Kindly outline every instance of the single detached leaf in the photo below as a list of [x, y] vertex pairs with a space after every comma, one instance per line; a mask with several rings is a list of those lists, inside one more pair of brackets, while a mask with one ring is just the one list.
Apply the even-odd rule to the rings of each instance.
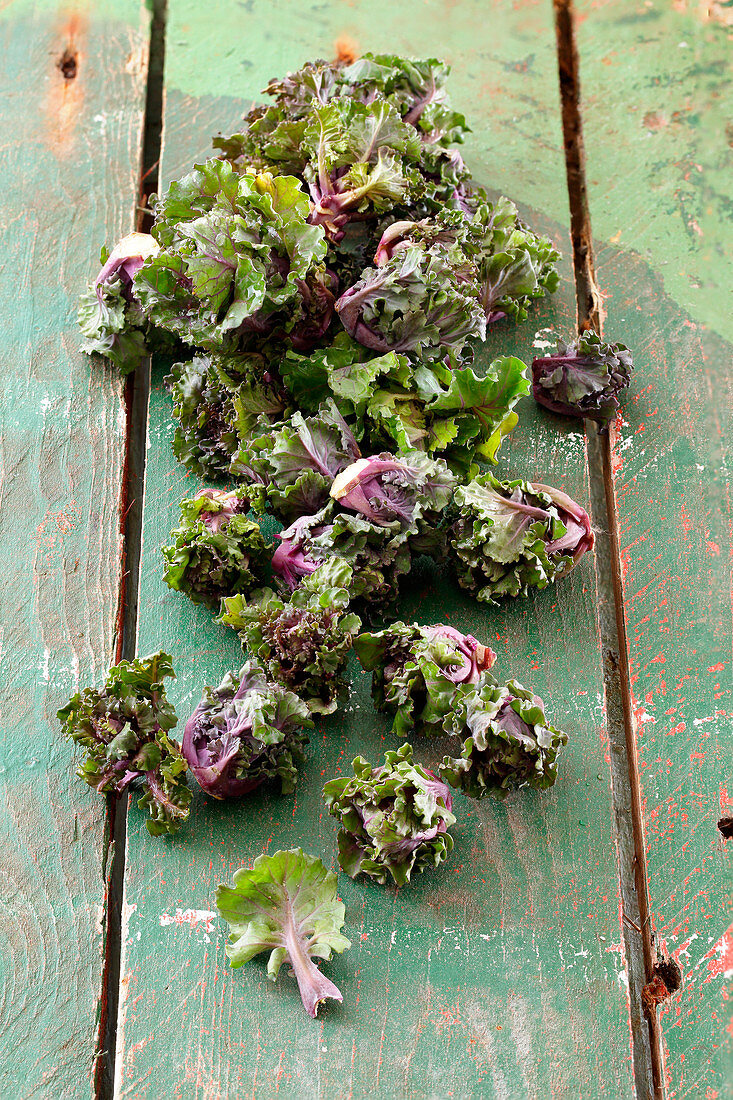
[[326, 869], [320, 859], [306, 854], [299, 848], [256, 857], [252, 869], [242, 868], [235, 872], [232, 886], [219, 885], [216, 900], [219, 915], [229, 923], [230, 933], [226, 951], [233, 968], [240, 967], [262, 952], [270, 951], [267, 973], [271, 981], [276, 981], [281, 966], [287, 961], [293, 968], [304, 1007], [311, 1018], [315, 1018], [320, 1005], [328, 999], [343, 1001], [341, 991], [315, 966], [314, 959], [330, 959], [333, 951], [339, 954], [352, 945], [341, 932], [345, 916], [344, 904], [336, 897], [337, 876]]

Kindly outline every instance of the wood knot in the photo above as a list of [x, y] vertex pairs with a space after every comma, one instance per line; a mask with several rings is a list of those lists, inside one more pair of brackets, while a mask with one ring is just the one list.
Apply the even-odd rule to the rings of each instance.
[[58, 62], [57, 67], [61, 72], [66, 81], [71, 81], [76, 78], [78, 70], [78, 54], [72, 48], [67, 47]]
[[725, 840], [733, 837], [733, 817], [728, 815], [720, 818], [717, 823], [717, 828]]

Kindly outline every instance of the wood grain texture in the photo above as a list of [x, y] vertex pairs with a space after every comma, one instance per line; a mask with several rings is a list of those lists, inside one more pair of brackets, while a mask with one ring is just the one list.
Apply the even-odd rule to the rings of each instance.
[[[502, 804], [457, 799], [456, 848], [449, 862], [399, 892], [340, 877], [352, 950], [325, 966], [346, 997], [315, 1022], [306, 1018], [286, 971], [276, 987], [267, 982], [261, 960], [232, 973], [224, 954], [225, 931], [213, 914], [215, 886], [261, 852], [300, 844], [335, 867], [335, 822], [324, 813], [319, 791], [325, 779], [345, 771], [358, 751], [375, 761], [395, 741], [369, 703], [368, 678], [354, 668], [352, 704], [346, 713], [318, 721], [295, 798], [259, 794], [232, 806], [195, 796], [190, 826], [171, 842], [150, 840], [136, 806], [129, 813], [116, 1097], [157, 1097], [162, 1079], [173, 1097], [480, 1097], [633, 1097], [629, 1021], [619, 922], [619, 906], [592, 559], [561, 586], [497, 611], [481, 607], [460, 594], [449, 576], [416, 568], [401, 610], [405, 617], [450, 621], [489, 641], [499, 652], [498, 673], [531, 683], [571, 736], [558, 784], [550, 793], [514, 795]], [[569, 251], [551, 12], [541, 7], [459, 5], [362, 3], [320, 5], [219, 3], [213, 12], [176, 0], [169, 5], [163, 179], [169, 179], [206, 153], [211, 132], [233, 125], [267, 78], [312, 57], [332, 54], [335, 38], [347, 33], [364, 48], [444, 55], [455, 64], [454, 98], [476, 128], [465, 153], [477, 176], [533, 204], [527, 218]], [[211, 613], [164, 589], [159, 548], [177, 519], [179, 499], [199, 486], [172, 458], [170, 406], [157, 371], [151, 396], [138, 651], [165, 645], [177, 655], [178, 680], [170, 691], [184, 721], [207, 684], [243, 659], [235, 637], [212, 624]], [[526, 403], [498, 471], [555, 482], [582, 501], [588, 502], [584, 436]], [[497, 328], [482, 359], [510, 350], [530, 357], [536, 331], [552, 326], [567, 333], [575, 312], [569, 261], [564, 261], [562, 290], [520, 329]], [[416, 752], [427, 763], [442, 755], [443, 747], [416, 738]]]
[[[727, 201], [720, 190], [720, 168], [729, 152], [720, 116], [731, 105], [720, 78], [731, 45], [722, 5], [650, 4], [613, 3], [584, 6], [579, 38], [591, 216], [596, 237], [596, 271], [606, 308], [606, 338], [625, 340], [634, 351], [637, 372], [614, 462], [632, 689], [635, 710], [653, 929], [660, 953], [673, 955], [683, 971], [683, 986], [661, 1010], [669, 1098], [732, 1096], [730, 999], [733, 970], [733, 933], [730, 927], [730, 852], [715, 825], [731, 805], [731, 698], [730, 515], [731, 347], [719, 334], [729, 335], [729, 280], [724, 257]], [[610, 151], [617, 150], [624, 179], [607, 177]], [[612, 112], [607, 109], [611, 80], [618, 91]]]
[[[136, 198], [147, 45], [146, 19], [137, 1], [98, 4], [10, 3], [0, 12], [0, 558], [0, 1076], [2, 1097], [79, 1097], [91, 1094], [102, 985], [106, 850], [104, 802], [74, 776], [72, 749], [62, 742], [55, 712], [74, 689], [102, 678], [113, 655], [120, 574], [119, 500], [125, 429], [121, 384], [112, 372], [82, 356], [75, 324], [76, 298], [93, 272], [101, 243], [131, 226]], [[68, 79], [58, 66], [65, 53], [77, 63], [74, 77]]]

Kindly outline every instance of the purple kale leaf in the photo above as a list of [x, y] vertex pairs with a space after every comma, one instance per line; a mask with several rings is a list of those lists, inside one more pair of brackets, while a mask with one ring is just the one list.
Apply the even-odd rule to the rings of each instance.
[[422, 546], [426, 540], [398, 522], [387, 525], [377, 524], [362, 516], [337, 511], [332, 501], [315, 515], [301, 517], [277, 536], [281, 540], [272, 560], [273, 571], [281, 577], [284, 585], [294, 589], [303, 577], [313, 573], [324, 561], [341, 558], [353, 567], [352, 598], [368, 605], [389, 605], [396, 599], [400, 578], [409, 572], [413, 550], [417, 553], [431, 550], [433, 544]]
[[338, 474], [331, 487], [330, 494], [345, 509], [359, 513], [375, 524], [384, 527], [396, 522], [416, 533], [425, 525], [434, 526], [440, 522], [444, 511], [451, 500], [456, 479], [442, 460], [431, 458], [418, 450], [396, 456], [387, 453], [361, 458]]
[[159, 253], [159, 246], [151, 235], [140, 233], [132, 233], [120, 240], [108, 255], [105, 249], [102, 255], [103, 265], [94, 282], [80, 300], [78, 321], [84, 340], [81, 349], [90, 354], [95, 353], [110, 359], [125, 375], [135, 369], [150, 352], [147, 322], [133, 289], [133, 278], [146, 259]]
[[392, 731], [399, 737], [407, 736], [414, 732], [438, 735], [452, 731], [455, 710], [459, 699], [469, 686], [475, 684], [496, 659], [496, 654], [471, 635], [466, 635], [446, 624], [426, 626], [396, 622], [383, 630], [359, 635], [354, 642], [356, 654], [363, 667], [372, 673], [372, 695], [377, 708], [393, 715]]
[[526, 595], [532, 587], [541, 588], [569, 572], [595, 543], [590, 520], [584, 509], [563, 492], [549, 486], [521, 481], [501, 482], [487, 473], [478, 476], [456, 490], [454, 498], [459, 515], [453, 526], [450, 540], [459, 583], [465, 588], [476, 593], [478, 600], [492, 603], [502, 596]]
[[462, 739], [462, 751], [458, 757], [446, 757], [441, 768], [441, 777], [448, 783], [475, 798], [481, 798], [490, 791], [502, 798], [511, 790], [523, 787], [544, 789], [553, 785], [557, 777], [557, 755], [568, 739], [566, 734], [550, 725], [545, 716], [542, 700], [513, 679], [501, 686], [488, 674], [473, 689], [462, 696], [455, 711], [453, 732]]

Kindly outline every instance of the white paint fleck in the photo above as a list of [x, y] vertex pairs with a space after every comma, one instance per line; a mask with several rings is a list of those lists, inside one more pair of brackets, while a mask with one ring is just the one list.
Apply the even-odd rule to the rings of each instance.
[[159, 918], [160, 927], [188, 924], [192, 929], [202, 922], [204, 932], [209, 933], [213, 931], [214, 927], [213, 921], [216, 917], [216, 913], [212, 911], [203, 909], [185, 909], [177, 908], [174, 915], [162, 913]]
[[44, 648], [44, 653], [42, 662], [39, 665], [39, 669], [45, 682], [48, 683], [50, 678], [49, 668], [50, 654], [49, 648]]
[[121, 942], [123, 946], [123, 952], [131, 938], [129, 926], [132, 915], [137, 911], [137, 903], [129, 904], [123, 901], [122, 909], [121, 930]]
[[557, 345], [557, 336], [551, 328], [547, 328], [536, 331], [532, 346], [540, 350], [555, 349]]

